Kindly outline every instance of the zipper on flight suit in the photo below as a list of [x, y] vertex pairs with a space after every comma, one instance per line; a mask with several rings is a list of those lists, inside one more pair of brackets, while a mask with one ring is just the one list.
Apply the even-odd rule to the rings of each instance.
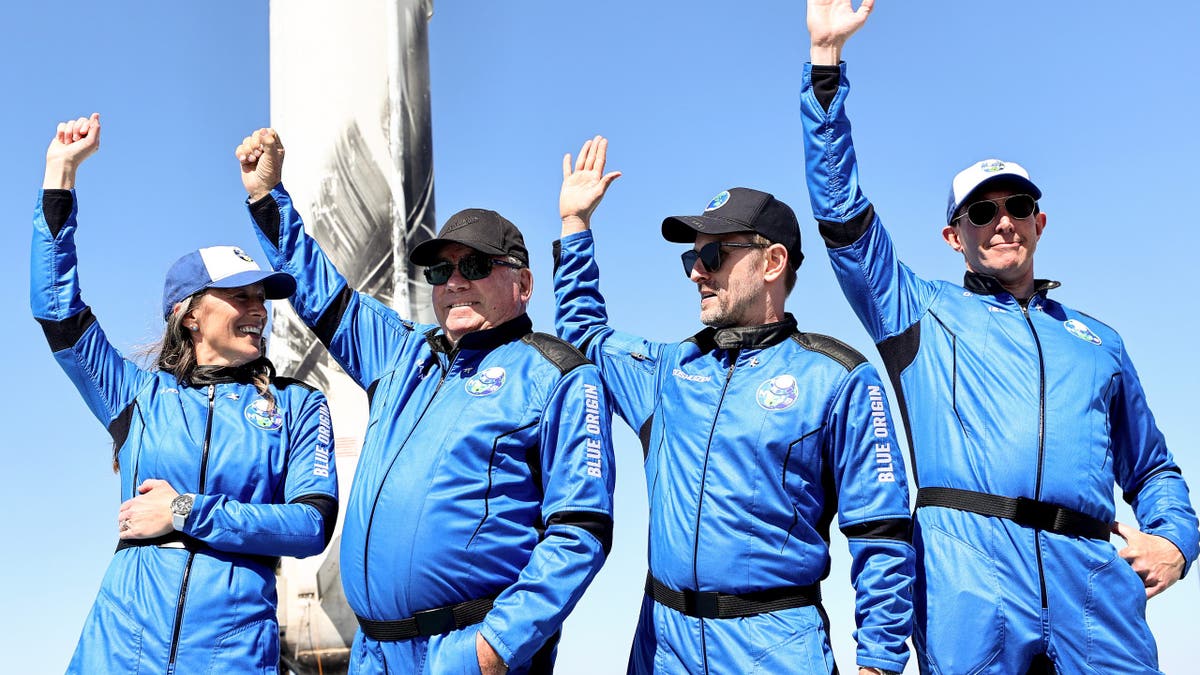
[[426, 401], [425, 406], [411, 428], [409, 434], [399, 448], [381, 478], [372, 503], [372, 508], [368, 520], [363, 547], [363, 588], [368, 607], [370, 607], [369, 560], [370, 541], [373, 528], [373, 519], [380, 495], [395, 462], [406, 446], [412, 434], [428, 411], [444, 383], [447, 375], [459, 352], [457, 348], [447, 356], [447, 364], [443, 366], [440, 358], [434, 355], [434, 362], [438, 364], [441, 370], [438, 381], [433, 392]]
[[[1030, 329], [1037, 348], [1039, 367], [1039, 415], [1038, 438], [1038, 458], [1036, 476], [1035, 499], [1041, 501], [1044, 465], [1044, 448], [1046, 396], [1046, 380], [1044, 355], [1040, 340], [1031, 318], [1028, 307], [1032, 299], [1020, 304], [1023, 315]], [[1042, 609], [1047, 609], [1048, 603], [1047, 592], [1041, 547], [1042, 532], [1035, 529], [1035, 551], [1037, 561]]]
[[[694, 590], [699, 590], [699, 585], [697, 564], [699, 544], [700, 522], [707, 475], [707, 467], [718, 417], [723, 405], [724, 400], [736, 366], [740, 350], [733, 350], [731, 354], [731, 364], [728, 369], [716, 410], [714, 413], [705, 454], [696, 513], [696, 521], [694, 533], [693, 570]], [[701, 639], [702, 657], [705, 675], [708, 671], [707, 652], [705, 634], [702, 626], [701, 631]]]
[[[168, 674], [173, 673], [178, 649], [179, 637], [181, 632], [183, 615], [188, 589], [190, 571], [196, 554], [189, 550], [182, 577], [176, 608], [167, 669]], [[202, 453], [199, 482], [197, 494], [203, 494], [206, 489], [206, 476], [214, 413], [215, 394], [216, 384], [210, 384], [208, 394], [208, 409]]]

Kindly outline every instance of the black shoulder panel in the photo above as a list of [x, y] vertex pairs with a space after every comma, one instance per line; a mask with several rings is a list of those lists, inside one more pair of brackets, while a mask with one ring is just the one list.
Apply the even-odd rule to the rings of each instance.
[[113, 441], [114, 447], [114, 456], [124, 444], [128, 436], [131, 425], [133, 411], [135, 403], [131, 401], [110, 423], [107, 429]]
[[850, 346], [832, 337], [814, 333], [796, 333], [791, 338], [806, 349], [823, 354], [837, 362], [849, 371], [866, 362], [866, 358]]
[[646, 420], [638, 431], [638, 435], [643, 451], [643, 456], [644, 462], [648, 455], [653, 425], [654, 416], [653, 412]]
[[84, 332], [95, 322], [95, 318], [89, 306], [80, 312], [60, 321], [56, 321], [38, 318], [36, 319], [41, 326], [52, 352], [58, 352], [71, 347], [78, 342]]
[[298, 386], [308, 391], [318, 391], [318, 389], [303, 381], [293, 378], [280, 376], [278, 377], [272, 378], [272, 384], [277, 388], [282, 390], [290, 386]]
[[591, 363], [582, 353], [569, 343], [554, 336], [543, 333], [534, 332], [524, 335], [521, 340], [532, 346], [548, 360], [556, 366], [563, 375], [583, 365]]

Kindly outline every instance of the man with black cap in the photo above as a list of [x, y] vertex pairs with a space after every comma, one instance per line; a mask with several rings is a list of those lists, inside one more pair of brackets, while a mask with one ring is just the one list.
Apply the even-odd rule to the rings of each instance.
[[[914, 640], [923, 672], [946, 673], [1134, 673], [1157, 672], [1156, 647], [1145, 620], [1145, 601], [1177, 581], [1197, 555], [1197, 521], [1184, 480], [1156, 425], [1122, 339], [1112, 328], [1047, 296], [1059, 283], [1033, 277], [1034, 252], [1048, 220], [1037, 204], [1043, 193], [1021, 165], [991, 158], [967, 167], [953, 178], [942, 237], [964, 259], [967, 270], [962, 284], [921, 279], [899, 260], [887, 231], [861, 190], [845, 104], [849, 87], [840, 53], [846, 41], [865, 22], [874, 2], [864, 0], [856, 12], [848, 0], [809, 0], [808, 11], [812, 63], [805, 66], [801, 94], [810, 199], [837, 276], [847, 298], [879, 348], [904, 412], [918, 485], [915, 541], [919, 554]], [[1114, 521], [1114, 485], [1119, 485], [1144, 531]], [[1128, 542], [1120, 552], [1109, 541], [1110, 529]]]
[[611, 544], [613, 473], [609, 410], [598, 372], [576, 349], [552, 336], [533, 332], [525, 310], [534, 284], [522, 235], [513, 224], [492, 210], [467, 209], [452, 216], [436, 237], [412, 249], [410, 261], [425, 268], [439, 325], [421, 326], [402, 319], [389, 307], [350, 288], [304, 227], [280, 181], [284, 148], [273, 130], [263, 129], [246, 138], [237, 150], [252, 215], [264, 250], [275, 268], [291, 271], [299, 285], [291, 304], [348, 374], [369, 392], [370, 418], [347, 507], [341, 547], [341, 575], [345, 594], [361, 625], [352, 649], [350, 669], [356, 673], [544, 673], [552, 671], [560, 626], [604, 561]]
[[680, 343], [659, 343], [610, 329], [595, 259], [589, 217], [618, 173], [603, 174], [608, 141], [598, 137], [585, 143], [573, 168], [569, 154], [564, 159], [560, 211], [563, 237], [555, 246], [556, 329], [598, 363], [616, 410], [642, 439], [649, 501], [649, 576], [629, 665], [630, 673], [827, 673], [835, 671], [818, 583], [830, 573], [828, 528], [836, 511], [853, 559], [850, 575], [855, 588], [859, 674], [901, 671], [907, 661], [913, 558], [905, 471], [892, 431], [883, 385], [873, 367], [859, 354], [834, 338], [800, 331], [784, 305], [802, 258], [798, 225], [791, 208], [767, 193], [734, 187], [713, 197], [702, 215], [665, 218], [661, 229], [666, 240], [692, 245], [682, 255], [684, 271], [697, 286], [704, 330]]

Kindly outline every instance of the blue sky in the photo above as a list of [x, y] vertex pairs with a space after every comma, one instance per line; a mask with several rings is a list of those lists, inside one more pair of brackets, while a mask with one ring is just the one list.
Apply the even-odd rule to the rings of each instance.
[[[57, 121], [98, 111], [104, 116], [103, 148], [80, 172], [81, 229], [78, 237], [84, 293], [115, 343], [124, 349], [156, 338], [162, 274], [174, 258], [195, 246], [235, 242], [256, 251], [231, 150], [246, 132], [269, 123], [267, 3], [70, 2], [16, 3], [0, 23], [0, 123], [3, 313], [12, 322], [5, 363], [8, 386], [0, 391], [9, 542], [0, 561], [0, 641], [10, 672], [62, 672], [115, 544], [118, 485], [108, 468], [109, 440], [52, 359], [27, 306], [29, 221], [41, 177], [45, 147]], [[1043, 189], [1049, 223], [1037, 255], [1037, 274], [1064, 282], [1054, 296], [1115, 326], [1124, 335], [1161, 428], [1192, 484], [1200, 481], [1195, 405], [1197, 312], [1190, 284], [1200, 237], [1193, 225], [1200, 139], [1195, 128], [1198, 9], [1192, 4], [1138, 7], [1123, 3], [882, 1], [845, 53], [853, 86], [850, 102], [864, 185], [910, 266], [929, 278], [960, 279], [963, 263], [938, 236], [950, 177], [973, 160], [994, 156], [1023, 163]], [[661, 340], [678, 340], [699, 330], [696, 292], [679, 272], [678, 249], [657, 235], [662, 216], [697, 212], [720, 190], [740, 184], [772, 192], [799, 212], [808, 256], [789, 306], [803, 329], [838, 336], [874, 358], [874, 349], [838, 291], [807, 212], [797, 94], [808, 45], [802, 2], [456, 2], [436, 1], [429, 34], [438, 222], [463, 207], [498, 209], [525, 230], [537, 283], [531, 314], [544, 331], [552, 328], [550, 243], [556, 236], [560, 158], [597, 132], [610, 136], [610, 167], [624, 172], [593, 219], [613, 325]], [[617, 421], [618, 519], [614, 554], [567, 627], [559, 662], [562, 673], [622, 672], [644, 575], [644, 492], [637, 439]], [[1195, 573], [1149, 605], [1165, 673], [1189, 672], [1199, 586]], [[853, 665], [845, 543], [835, 538], [836, 559], [825, 591], [842, 671]]]

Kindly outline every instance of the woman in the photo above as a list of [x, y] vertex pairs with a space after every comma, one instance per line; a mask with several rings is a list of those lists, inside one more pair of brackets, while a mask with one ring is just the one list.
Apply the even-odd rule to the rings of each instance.
[[79, 294], [74, 236], [76, 227], [75, 174], [80, 163], [99, 148], [99, 114], [60, 124], [48, 150], [44, 188], [35, 213], [31, 271], [31, 302], [56, 358], [114, 440], [113, 465], [120, 475], [123, 502], [118, 514], [119, 543], [67, 671], [83, 673], [177, 672], [275, 673], [279, 659], [274, 568], [280, 555], [307, 557], [325, 549], [337, 515], [337, 491], [328, 408], [323, 395], [297, 381], [275, 377], [272, 365], [262, 354], [262, 333], [268, 317], [263, 301], [291, 296], [296, 282], [287, 273], [262, 271], [249, 257], [234, 247], [210, 247], [184, 255], [168, 272], [163, 296], [166, 327], [154, 372], [141, 369], [115, 351]]

